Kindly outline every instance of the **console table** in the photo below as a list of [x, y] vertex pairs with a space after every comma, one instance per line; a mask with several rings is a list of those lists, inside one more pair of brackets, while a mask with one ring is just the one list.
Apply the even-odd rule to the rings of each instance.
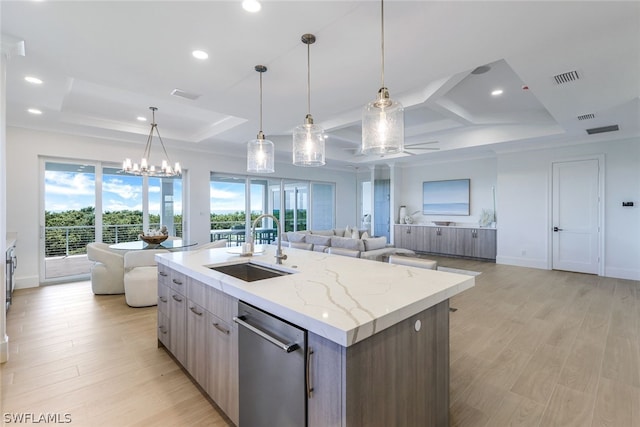
[[395, 246], [420, 252], [463, 257], [496, 260], [496, 228], [477, 228], [453, 226], [411, 225], [402, 224], [394, 226]]

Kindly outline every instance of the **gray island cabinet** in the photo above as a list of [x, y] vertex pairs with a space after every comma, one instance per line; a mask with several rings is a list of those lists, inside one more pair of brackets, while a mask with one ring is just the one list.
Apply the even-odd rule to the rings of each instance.
[[[306, 365], [306, 384], [307, 426], [312, 427], [370, 427], [395, 425], [449, 426], [449, 298], [473, 286], [474, 277], [287, 248], [288, 259], [281, 265], [275, 265], [274, 248], [267, 245], [259, 256], [243, 257], [228, 253], [225, 248], [191, 252], [178, 252], [158, 255], [158, 343], [167, 349], [225, 414], [237, 425], [242, 418], [239, 398], [238, 327], [233, 320], [238, 312], [238, 301], [242, 301], [289, 322], [307, 331]], [[292, 273], [251, 283], [218, 272], [208, 267], [247, 262]]]

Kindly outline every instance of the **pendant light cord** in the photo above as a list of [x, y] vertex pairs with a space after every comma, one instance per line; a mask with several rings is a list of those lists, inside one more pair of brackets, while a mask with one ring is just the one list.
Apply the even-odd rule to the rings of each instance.
[[381, 0], [381, 54], [381, 76], [382, 86], [384, 89], [384, 67], [385, 63], [384, 48], [385, 41], [384, 32], [384, 0]]
[[259, 72], [260, 76], [260, 108], [259, 112], [260, 118], [259, 123], [260, 133], [262, 133], [262, 112], [262, 94], [263, 90], [262, 85], [262, 76], [263, 72]]
[[307, 94], [308, 111], [308, 115], [310, 115], [310, 64], [310, 44], [307, 43], [307, 64], [308, 68], [307, 77]]

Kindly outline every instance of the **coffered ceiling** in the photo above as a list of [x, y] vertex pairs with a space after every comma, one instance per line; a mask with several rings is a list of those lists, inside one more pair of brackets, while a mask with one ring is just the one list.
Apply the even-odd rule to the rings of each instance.
[[[405, 106], [406, 152], [385, 158], [363, 156], [359, 153], [361, 108], [375, 97], [381, 83], [380, 5], [378, 1], [262, 1], [262, 10], [254, 15], [243, 10], [239, 1], [1, 1], [0, 6], [3, 49], [14, 53], [7, 63], [7, 125], [114, 139], [143, 146], [150, 124], [136, 120], [139, 115], [150, 119], [149, 105], [158, 107], [156, 119], [166, 145], [208, 152], [245, 153], [245, 143], [259, 131], [259, 74], [253, 70], [258, 63], [269, 67], [263, 78], [264, 107], [263, 130], [275, 143], [278, 157], [287, 162], [291, 157], [291, 132], [306, 116], [307, 48], [299, 39], [303, 33], [313, 33], [318, 40], [311, 47], [311, 111], [316, 122], [327, 130], [327, 163], [337, 166], [395, 161], [405, 162], [457, 158], [491, 152], [613, 140], [640, 135], [640, 2], [452, 1], [385, 1], [385, 83], [393, 97]], [[618, 124], [618, 131], [588, 135], [585, 130]], [[197, 48], [209, 53], [208, 60], [196, 60], [190, 53]], [[26, 75], [39, 77], [44, 83], [36, 86], [23, 80]], [[25, 56], [15, 55], [15, 48], [23, 40]], [[177, 88], [193, 99], [171, 95]], [[43, 111], [39, 116], [28, 113], [29, 107]], [[496, 88], [504, 92], [499, 96], [490, 95]]]

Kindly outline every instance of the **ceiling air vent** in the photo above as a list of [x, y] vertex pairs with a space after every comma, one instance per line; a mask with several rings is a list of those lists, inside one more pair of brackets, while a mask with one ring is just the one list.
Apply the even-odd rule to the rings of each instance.
[[590, 114], [586, 114], [578, 116], [577, 115], [577, 119], [581, 121], [583, 120], [587, 120], [595, 118], [595, 115], [592, 113], [588, 113]]
[[580, 77], [577, 71], [570, 71], [561, 74], [555, 75], [554, 78], [555, 81], [558, 85], [572, 82], [580, 79]]
[[620, 130], [618, 125], [611, 125], [609, 126], [600, 127], [596, 128], [586, 129], [586, 131], [589, 135], [608, 132], [616, 131]]
[[196, 94], [187, 92], [180, 89], [173, 89], [175, 90], [171, 91], [171, 95], [188, 99], [193, 100], [194, 100], [198, 99], [201, 95]]

